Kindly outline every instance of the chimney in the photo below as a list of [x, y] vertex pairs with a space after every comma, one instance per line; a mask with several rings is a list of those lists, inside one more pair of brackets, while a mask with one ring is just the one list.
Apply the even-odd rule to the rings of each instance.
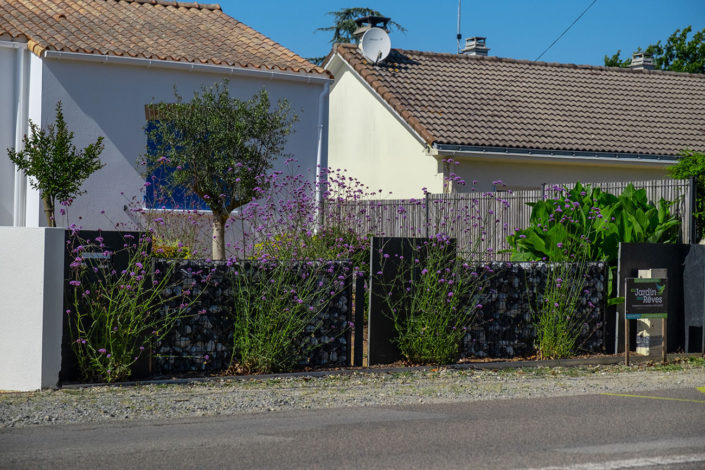
[[356, 30], [353, 32], [353, 36], [359, 41], [363, 34], [368, 30], [375, 27], [382, 29], [389, 34], [388, 24], [391, 19], [389, 17], [375, 16], [366, 16], [354, 20], [357, 26]]
[[479, 37], [475, 36], [477, 37], [466, 38], [465, 48], [461, 52], [468, 55], [481, 56], [487, 56], [490, 49], [486, 47], [486, 37]]
[[654, 70], [654, 65], [653, 56], [644, 52], [634, 52], [629, 67], [633, 69], [646, 70]]

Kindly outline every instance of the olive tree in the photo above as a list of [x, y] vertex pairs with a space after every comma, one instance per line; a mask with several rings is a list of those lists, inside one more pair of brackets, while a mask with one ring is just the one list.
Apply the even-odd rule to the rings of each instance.
[[263, 188], [263, 176], [271, 167], [274, 159], [281, 154], [296, 117], [291, 114], [288, 102], [282, 99], [273, 107], [264, 89], [246, 101], [229, 95], [228, 81], [195, 91], [191, 101], [186, 101], [174, 90], [175, 102], [169, 103], [162, 102], [151, 105], [151, 112], [155, 119], [150, 126], [145, 127], [155, 150], [141, 156], [147, 177], [159, 166], [163, 166], [161, 185], [166, 188], [187, 190], [202, 199], [213, 213], [213, 232], [212, 259], [219, 260], [225, 259], [225, 225], [233, 210], [251, 201]]
[[30, 178], [30, 186], [40, 191], [46, 218], [50, 227], [56, 227], [55, 214], [56, 202], [69, 206], [75, 197], [84, 193], [81, 187], [84, 181], [93, 173], [104, 166], [99, 157], [104, 147], [102, 143], [103, 137], [98, 137], [97, 141], [78, 151], [72, 143], [74, 133], [69, 131], [63, 115], [61, 101], [56, 104], [56, 122], [48, 126], [47, 130], [42, 129], [30, 120], [30, 135], [23, 136], [24, 150], [7, 149], [10, 160]]

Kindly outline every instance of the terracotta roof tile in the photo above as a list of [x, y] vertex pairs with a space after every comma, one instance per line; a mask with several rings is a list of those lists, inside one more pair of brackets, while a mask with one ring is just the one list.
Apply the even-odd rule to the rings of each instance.
[[340, 44], [333, 49], [347, 62], [410, 124], [429, 145], [434, 144], [528, 148], [554, 150], [674, 155], [687, 148], [705, 152], [705, 75], [535, 62], [500, 58], [423, 52], [393, 49], [386, 61], [376, 67], [367, 62], [354, 45]]
[[39, 55], [42, 50], [52, 50], [134, 57], [285, 71], [299, 73], [330, 74], [256, 31], [222, 12], [220, 5], [191, 2], [182, 2], [163, 0], [0, 0], [0, 37], [21, 38], [29, 41], [30, 50]]

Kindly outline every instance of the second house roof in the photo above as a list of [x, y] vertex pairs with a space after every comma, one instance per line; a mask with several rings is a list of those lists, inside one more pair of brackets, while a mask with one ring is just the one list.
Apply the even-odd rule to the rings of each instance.
[[333, 51], [341, 57], [430, 145], [480, 146], [568, 151], [663, 155], [672, 156], [685, 149], [705, 151], [705, 75], [537, 62], [489, 57], [423, 52], [393, 49], [383, 64], [373, 65], [365, 60], [355, 45], [338, 43]]

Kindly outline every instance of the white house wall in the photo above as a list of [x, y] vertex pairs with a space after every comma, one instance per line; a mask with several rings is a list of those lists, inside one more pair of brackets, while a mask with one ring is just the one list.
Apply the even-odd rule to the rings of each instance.
[[337, 79], [331, 89], [330, 98], [329, 162], [331, 168], [347, 169], [349, 173], [374, 190], [383, 189], [382, 198], [409, 198], [422, 196], [423, 186], [433, 193], [442, 191], [443, 174], [442, 169], [435, 158], [426, 153], [423, 143], [413, 136], [405, 126], [363, 83], [347, 66], [340, 66], [340, 59], [334, 58], [338, 63], [338, 67], [328, 67]]
[[17, 74], [16, 70], [17, 52], [14, 48], [0, 47], [0, 226], [11, 226], [13, 222], [14, 178], [14, 166], [7, 156], [7, 148], [15, 148], [15, 125], [17, 106], [16, 102], [17, 86]]
[[[43, 72], [44, 68], [42, 59], [33, 54], [29, 54], [28, 100], [27, 107], [28, 119], [37, 124], [41, 123], [42, 127], [46, 127], [46, 122], [42, 119], [43, 115]], [[26, 184], [26, 194], [24, 198], [25, 216], [24, 222], [27, 226], [34, 227], [46, 226], [48, 225], [44, 215], [39, 191], [32, 188], [30, 184]]]
[[322, 83], [304, 83], [257, 77], [243, 77], [219, 74], [117, 64], [106, 64], [60, 59], [43, 59], [41, 114], [41, 123], [46, 126], [55, 119], [55, 107], [58, 100], [62, 102], [66, 122], [75, 135], [74, 144], [81, 149], [103, 135], [105, 148], [100, 158], [107, 166], [92, 175], [84, 185], [87, 194], [77, 199], [69, 209], [69, 221], [85, 228], [107, 228], [112, 224], [99, 212], [103, 209], [113, 222], [128, 222], [122, 209], [132, 197], [140, 200], [144, 180], [136, 163], [138, 156], [144, 153], [146, 144], [144, 105], [154, 102], [174, 100], [174, 86], [186, 100], [201, 88], [229, 78], [231, 95], [246, 99], [265, 87], [273, 103], [285, 97], [299, 118], [284, 150], [299, 160], [312, 176], [315, 166], [317, 145], [318, 103], [322, 88]]
[[630, 164], [592, 160], [558, 162], [536, 158], [534, 161], [514, 160], [496, 156], [489, 156], [487, 160], [473, 158], [451, 157], [457, 159], [460, 163], [453, 166], [453, 172], [466, 181], [466, 186], [456, 186], [456, 191], [463, 192], [470, 190], [473, 180], [477, 180], [476, 190], [489, 191], [495, 188], [494, 181], [500, 180], [508, 187], [514, 189], [536, 189], [541, 187], [542, 183], [566, 183], [578, 181], [591, 182], [641, 180], [658, 179], [666, 177], [665, 165], [634, 162]]
[[0, 227], [0, 390], [28, 391], [57, 386], [61, 362], [61, 351], [63, 312], [64, 231], [60, 229], [17, 227]]

